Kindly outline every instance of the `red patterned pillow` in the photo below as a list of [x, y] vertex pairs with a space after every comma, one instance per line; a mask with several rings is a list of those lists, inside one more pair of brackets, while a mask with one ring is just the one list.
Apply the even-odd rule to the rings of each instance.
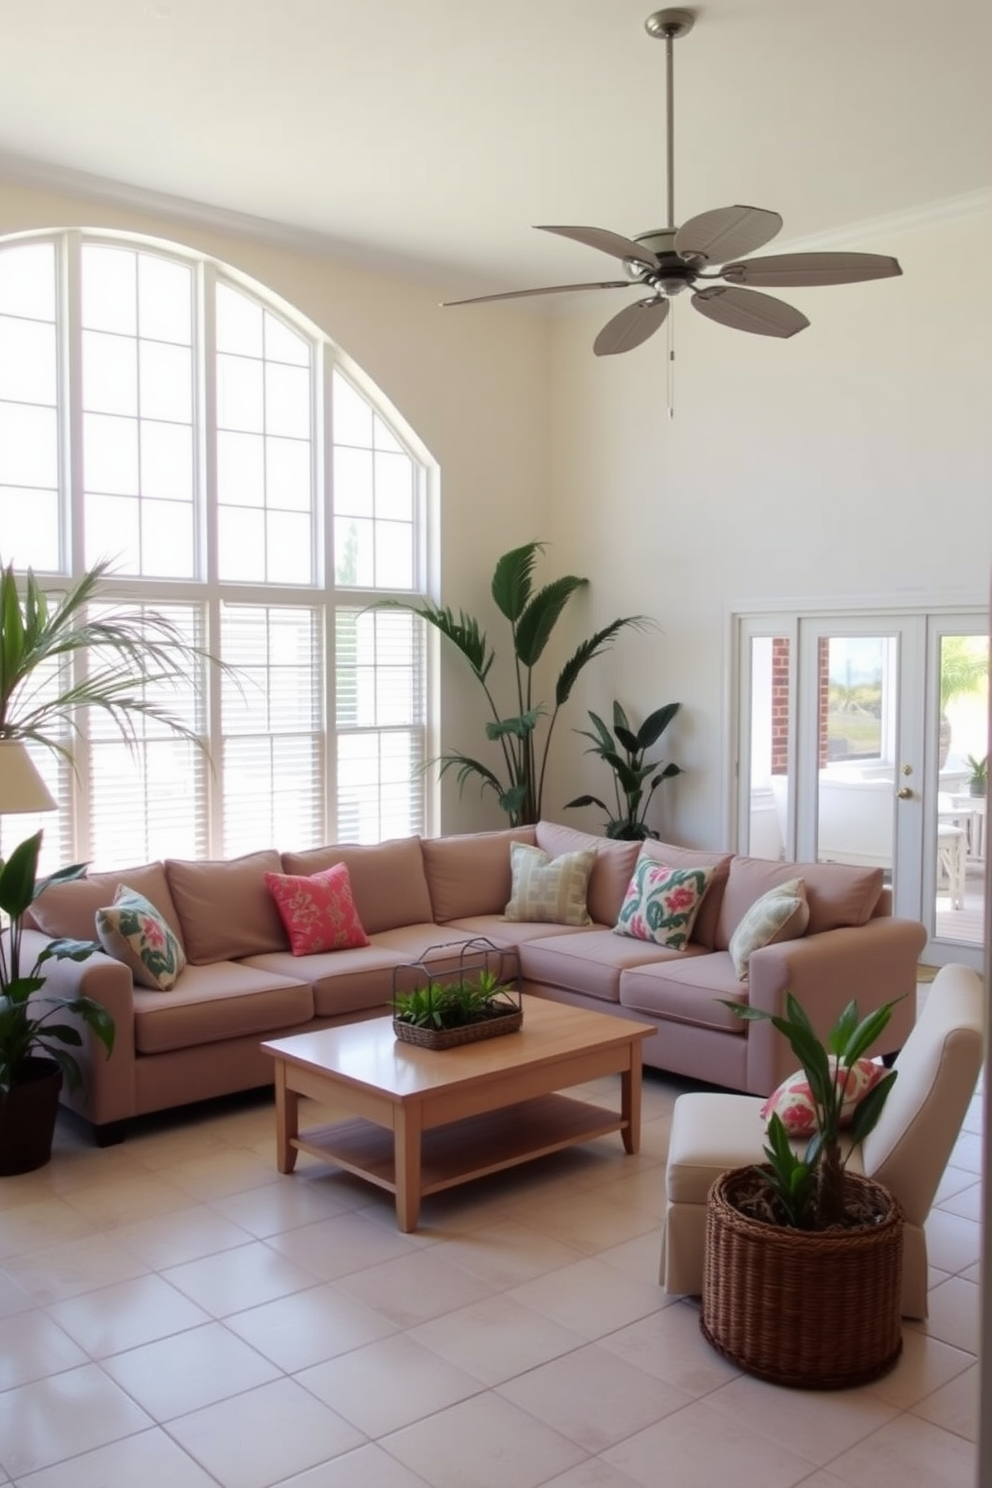
[[264, 878], [289, 936], [292, 955], [298, 956], [369, 945], [370, 941], [360, 921], [353, 897], [348, 869], [343, 862], [310, 876], [297, 876], [266, 872]]
[[[760, 1113], [763, 1120], [768, 1121], [773, 1113], [778, 1115], [790, 1137], [810, 1137], [816, 1130], [816, 1107], [809, 1084], [803, 1071], [798, 1071], [781, 1084], [763, 1103]], [[887, 1074], [886, 1066], [863, 1057], [847, 1070], [841, 1112], [841, 1125], [849, 1124], [859, 1103]], [[837, 1064], [836, 1057], [830, 1057], [830, 1066], [835, 1072]]]

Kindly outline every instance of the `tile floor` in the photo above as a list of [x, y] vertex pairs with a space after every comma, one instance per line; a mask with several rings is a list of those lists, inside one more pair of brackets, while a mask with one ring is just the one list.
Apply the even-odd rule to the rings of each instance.
[[[927, 1324], [906, 1323], [904, 1356], [888, 1378], [859, 1390], [827, 1395], [783, 1390], [747, 1378], [716, 1355], [701, 1337], [694, 1303], [664, 1296], [657, 1283], [663, 1169], [676, 1082], [652, 1074], [646, 1079], [643, 1151], [631, 1158], [614, 1137], [427, 1200], [418, 1233], [398, 1234], [389, 1196], [303, 1156], [293, 1177], [275, 1173], [272, 1104], [260, 1095], [144, 1122], [121, 1147], [99, 1151], [67, 1117], [48, 1168], [0, 1183], [0, 1483], [33, 1488], [485, 1488], [714, 1488], [841, 1488], [898, 1481], [902, 1488], [966, 1488], [974, 1473], [977, 1397], [980, 1105], [976, 1096], [930, 1221], [931, 1315]], [[612, 1100], [612, 1083], [599, 1082], [595, 1094]]]

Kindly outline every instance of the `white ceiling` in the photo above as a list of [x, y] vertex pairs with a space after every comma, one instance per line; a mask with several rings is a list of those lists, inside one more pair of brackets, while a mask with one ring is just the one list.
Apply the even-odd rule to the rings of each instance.
[[[651, 0], [228, 0], [0, 0], [0, 176], [78, 186], [64, 170], [98, 177], [85, 188], [115, 195], [114, 182], [265, 220], [346, 256], [430, 281], [446, 296], [617, 276], [618, 264], [586, 247], [532, 231], [532, 223], [594, 224], [628, 235], [665, 225], [665, 48], [643, 29]], [[822, 240], [838, 247], [898, 219], [946, 215], [987, 193], [992, 178], [988, 70], [992, 44], [992, 4], [981, 0], [706, 0], [691, 34], [675, 44], [675, 217], [737, 202], [779, 210], [786, 220], [779, 246]], [[522, 302], [540, 309], [563, 299]]]

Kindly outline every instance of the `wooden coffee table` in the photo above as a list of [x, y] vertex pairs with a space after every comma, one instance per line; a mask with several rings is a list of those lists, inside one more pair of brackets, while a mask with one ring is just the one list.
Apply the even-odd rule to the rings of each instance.
[[[389, 1016], [264, 1042], [261, 1047], [275, 1060], [277, 1159], [279, 1172], [292, 1173], [299, 1150], [318, 1156], [395, 1194], [398, 1227], [405, 1233], [416, 1229], [422, 1197], [606, 1134], [620, 1132], [626, 1152], [637, 1152], [640, 1138], [641, 1041], [655, 1031], [652, 1025], [525, 996], [523, 1027], [518, 1032], [437, 1052], [396, 1040]], [[621, 1074], [620, 1112], [557, 1093], [614, 1072]], [[300, 1133], [298, 1117], [300, 1095], [345, 1113], [348, 1119]]]

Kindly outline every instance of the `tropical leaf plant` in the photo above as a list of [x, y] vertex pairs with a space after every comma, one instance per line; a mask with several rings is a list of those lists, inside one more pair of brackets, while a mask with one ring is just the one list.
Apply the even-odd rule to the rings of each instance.
[[81, 1069], [70, 1049], [82, 1045], [82, 1036], [76, 1024], [63, 1021], [67, 1013], [77, 1017], [92, 1031], [110, 1055], [116, 1034], [112, 1017], [102, 1005], [85, 996], [42, 995], [47, 981], [41, 971], [47, 961], [68, 959], [81, 962], [101, 948], [94, 942], [64, 938], [48, 940], [29, 970], [22, 974], [22, 917], [34, 901], [49, 885], [82, 877], [84, 865], [71, 865], [39, 881], [36, 877], [42, 835], [40, 831], [16, 847], [6, 862], [0, 861], [0, 909], [8, 921], [7, 931], [0, 939], [0, 1102], [27, 1067], [28, 1058], [44, 1055], [57, 1062], [70, 1089], [81, 1083]]
[[879, 1007], [861, 1019], [855, 1001], [848, 1002], [823, 1044], [800, 1003], [787, 992], [785, 1017], [725, 999], [718, 999], [742, 1020], [768, 1020], [787, 1039], [805, 1074], [815, 1108], [815, 1129], [802, 1155], [793, 1147], [782, 1119], [774, 1112], [769, 1119], [764, 1153], [766, 1166], [757, 1170], [776, 1199], [785, 1225], [800, 1229], [822, 1230], [845, 1222], [845, 1169], [850, 1157], [877, 1124], [898, 1072], [892, 1068], [856, 1105], [847, 1130], [846, 1153], [841, 1139], [843, 1110], [850, 1070], [867, 1052], [889, 1023], [895, 1000]]
[[567, 803], [565, 809], [598, 806], [606, 813], [606, 837], [615, 839], [636, 840], [658, 837], [658, 833], [647, 824], [646, 817], [654, 793], [664, 780], [673, 778], [684, 772], [678, 764], [645, 760], [646, 752], [657, 743], [680, 709], [681, 703], [671, 703], [654, 710], [635, 731], [621, 703], [613, 701], [613, 730], [591, 709], [588, 714], [594, 729], [575, 731], [591, 741], [591, 747], [584, 752], [599, 756], [613, 772], [614, 801], [611, 806], [596, 796], [585, 794]]
[[509, 622], [513, 662], [513, 707], [500, 707], [490, 677], [497, 655], [476, 617], [428, 602], [382, 601], [377, 606], [410, 610], [435, 627], [461, 653], [483, 690], [490, 716], [485, 725], [486, 739], [498, 747], [494, 764], [459, 750], [448, 750], [426, 764], [439, 766], [441, 776], [453, 770], [460, 788], [475, 780], [482, 792], [492, 791], [512, 826], [534, 823], [541, 818], [550, 746], [560, 709], [568, 702], [577, 680], [587, 665], [611, 646], [624, 628], [646, 625], [644, 616], [619, 617], [583, 641], [560, 669], [550, 703], [540, 699], [536, 672], [570, 598], [590, 580], [568, 574], [534, 590], [534, 568], [546, 545], [535, 541], [507, 552], [497, 560], [490, 588], [499, 613]]
[[486, 1019], [517, 1011], [510, 985], [501, 983], [495, 973], [484, 969], [475, 978], [462, 978], [445, 983], [432, 980], [425, 985], [397, 995], [392, 1002], [394, 1020], [419, 1027], [441, 1029], [460, 1027]]
[[15, 738], [40, 744], [72, 760], [71, 733], [80, 731], [80, 710], [95, 708], [111, 719], [129, 743], [134, 743], [142, 719], [153, 719], [199, 745], [202, 741], [193, 729], [156, 699], [169, 688], [188, 687], [192, 668], [211, 656], [191, 643], [169, 617], [146, 606], [112, 605], [104, 594], [104, 581], [110, 570], [109, 560], [101, 560], [57, 597], [49, 597], [30, 568], [19, 578], [12, 564], [0, 569], [0, 738]]

